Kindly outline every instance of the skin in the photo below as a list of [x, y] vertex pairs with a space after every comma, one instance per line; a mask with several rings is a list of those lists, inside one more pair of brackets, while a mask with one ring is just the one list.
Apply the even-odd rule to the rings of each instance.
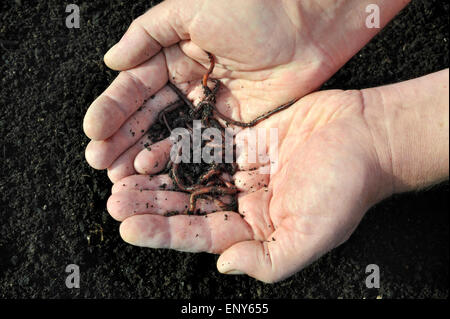
[[[142, 161], [134, 161], [137, 155], [147, 142], [144, 133], [152, 123], [155, 114], [177, 98], [164, 87], [168, 80], [177, 84], [191, 99], [196, 100], [202, 95], [200, 81], [210, 64], [205, 51], [212, 52], [217, 61], [212, 77], [221, 80], [224, 86], [216, 105], [222, 113], [234, 119], [247, 122], [268, 111], [295, 98], [299, 98], [319, 87], [370, 40], [380, 29], [368, 29], [365, 25], [367, 14], [364, 10], [368, 4], [378, 4], [382, 13], [380, 17], [380, 27], [386, 25], [409, 1], [353, 0], [346, 1], [324, 0], [281, 1], [267, 0], [225, 1], [171, 0], [157, 5], [133, 22], [123, 37], [105, 56], [105, 62], [110, 68], [123, 71], [103, 94], [94, 101], [88, 110], [83, 123], [86, 135], [92, 140], [86, 150], [86, 159], [91, 166], [97, 169], [108, 169], [108, 175], [113, 182], [131, 174], [149, 172], [149, 168], [141, 165]], [[144, 101], [147, 112], [136, 112]], [[157, 94], [157, 102], [148, 98]]]
[[[239, 197], [239, 211], [244, 218], [233, 212], [217, 212], [206, 217], [181, 215], [168, 217], [160, 216], [189, 202], [186, 194], [158, 191], [158, 183], [142, 175], [130, 176], [116, 184], [108, 203], [108, 209], [112, 216], [121, 221], [120, 232], [125, 241], [138, 246], [197, 252], [203, 251], [222, 254], [216, 264], [220, 272], [230, 274], [246, 274], [266, 282], [277, 282], [300, 270], [330, 250], [346, 241], [357, 226], [367, 210], [374, 204], [394, 193], [421, 188], [448, 178], [449, 149], [448, 104], [448, 69], [419, 79], [389, 86], [359, 91], [323, 91], [307, 95], [290, 108], [265, 120], [256, 127], [261, 129], [278, 128], [278, 158], [273, 145], [267, 145], [270, 161], [278, 160], [278, 169], [265, 175], [249, 169], [262, 167], [262, 163], [250, 164], [244, 151], [237, 160], [242, 170], [234, 176], [236, 184], [241, 190]], [[168, 201], [159, 201], [157, 210], [143, 209], [133, 212], [128, 207], [143, 207], [143, 202], [155, 194], [166, 197]], [[158, 177], [167, 182], [169, 178], [163, 175]]]
[[[448, 72], [394, 86], [360, 91], [325, 91], [307, 95], [333, 74], [379, 30], [364, 28], [365, 5], [376, 2], [382, 10], [381, 23], [383, 27], [408, 1], [245, 1], [246, 9], [231, 0], [223, 9], [217, 1], [174, 1], [163, 2], [136, 20], [118, 44], [107, 53], [104, 60], [111, 68], [123, 71], [111, 85], [89, 108], [84, 121], [85, 132], [92, 140], [86, 151], [86, 159], [96, 169], [108, 168], [108, 175], [115, 184], [107, 206], [111, 215], [121, 222], [120, 233], [125, 241], [139, 246], [221, 254], [217, 266], [222, 273], [233, 274], [245, 273], [264, 282], [279, 281], [301, 269], [347, 239], [370, 206], [393, 193], [425, 186], [448, 177]], [[149, 177], [135, 173], [155, 174], [167, 160], [171, 145], [167, 139], [151, 146], [151, 151], [143, 150], [147, 138], [142, 134], [155, 120], [159, 111], [177, 98], [165, 85], [169, 79], [196, 101], [201, 95], [200, 80], [209, 64], [204, 49], [217, 56], [217, 66], [212, 76], [221, 80], [226, 86], [219, 94], [218, 107], [221, 112], [237, 120], [248, 121], [294, 98], [304, 96], [295, 105], [259, 124], [259, 129], [278, 128], [278, 170], [265, 174], [247, 170], [256, 165], [247, 163], [245, 152], [238, 158], [242, 171], [233, 176], [240, 191], [239, 210], [245, 219], [234, 212], [217, 212], [207, 216], [164, 216], [165, 212], [182, 209], [188, 200], [187, 195], [171, 191], [173, 186], [167, 176]], [[207, 212], [216, 210], [215, 204], [204, 200], [198, 204]], [[275, 157], [274, 145], [269, 145], [269, 154]], [[273, 22], [268, 31], [267, 21]], [[136, 110], [148, 99], [140, 111]], [[165, 191], [159, 187], [166, 183]]]

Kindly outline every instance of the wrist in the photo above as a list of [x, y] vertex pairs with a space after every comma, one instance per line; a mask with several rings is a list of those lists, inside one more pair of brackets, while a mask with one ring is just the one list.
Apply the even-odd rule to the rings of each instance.
[[[298, 0], [294, 1], [286, 0], [284, 4], [285, 9], [294, 25], [299, 29], [299, 33], [308, 34], [308, 39], [312, 41], [317, 47], [317, 52], [313, 52], [316, 56], [319, 55], [324, 58], [323, 64], [331, 69], [334, 73], [363, 47], [380, 31], [411, 1], [409, 0], [350, 0], [346, 1], [324, 0]], [[379, 26], [367, 25], [368, 20], [372, 21], [371, 14], [377, 15]], [[303, 52], [305, 47], [304, 43], [298, 40], [299, 52]], [[370, 10], [374, 5], [379, 8], [379, 12], [373, 12]], [[292, 7], [296, 6], [296, 10]]]
[[448, 69], [424, 77], [396, 84], [362, 91], [367, 112], [365, 115], [372, 135], [384, 181], [388, 191], [386, 195], [419, 189], [441, 181], [448, 178], [449, 163], [448, 92]]

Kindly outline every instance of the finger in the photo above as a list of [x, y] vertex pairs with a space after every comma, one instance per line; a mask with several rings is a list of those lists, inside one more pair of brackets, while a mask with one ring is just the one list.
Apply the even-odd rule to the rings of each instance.
[[152, 143], [152, 141], [147, 134], [143, 136], [139, 141], [124, 152], [107, 168], [107, 172], [108, 176], [112, 183], [115, 183], [125, 177], [133, 175], [137, 173], [134, 167], [134, 161], [138, 153], [144, 149], [148, 148]]
[[[206, 68], [184, 54], [180, 49], [179, 45], [174, 45], [163, 49], [166, 60], [167, 67], [170, 81], [174, 83], [188, 83], [193, 85], [197, 84], [198, 85], [200, 84], [200, 80], [208, 68]], [[194, 80], [199, 80], [198, 83], [194, 83], [193, 79]]]
[[172, 179], [166, 174], [161, 175], [157, 175], [153, 176], [145, 175], [134, 175], [126, 177], [115, 183], [112, 188], [112, 194], [119, 192], [137, 190], [135, 191], [152, 190], [174, 190], [174, 185]]
[[257, 170], [252, 171], [239, 171], [234, 174], [233, 179], [236, 187], [242, 192], [254, 192], [259, 190], [268, 186], [269, 182], [269, 174], [262, 174]]
[[143, 150], [137, 154], [134, 162], [134, 166], [136, 171], [141, 174], [155, 174], [159, 172], [165, 168], [169, 160], [170, 156], [170, 151], [174, 143], [169, 138], [163, 140], [152, 145], [148, 148]]
[[273, 218], [270, 213], [270, 205], [273, 194], [273, 190], [269, 184], [269, 187], [252, 192], [242, 192], [238, 194], [238, 203], [239, 211], [253, 230], [255, 240], [264, 240], [276, 230], [274, 223], [278, 222], [278, 218]]
[[107, 209], [111, 216], [118, 221], [122, 221], [133, 215], [140, 214], [155, 214], [164, 215], [165, 213], [175, 211], [181, 214], [188, 207], [189, 199], [189, 195], [181, 192], [161, 191], [123, 191], [112, 194], [107, 201]]
[[[183, 214], [188, 207], [190, 195], [185, 193], [170, 191], [148, 191], [140, 190], [138, 191], [124, 191], [115, 193], [110, 196], [107, 203], [107, 210], [114, 219], [121, 221], [131, 216], [139, 214], [154, 214], [163, 215], [169, 213]], [[197, 199], [196, 208], [202, 212], [206, 213], [210, 213], [218, 211], [221, 208], [212, 201], [201, 199]]]
[[[192, 101], [194, 105], [198, 104], [204, 97], [204, 91], [201, 82], [202, 77], [208, 69], [211, 63], [207, 54], [202, 48], [198, 47], [200, 58], [196, 57], [193, 58], [185, 54], [183, 47], [188, 43], [193, 43], [190, 40], [186, 41], [182, 41], [178, 44], [164, 49], [170, 81], [177, 84], [178, 88]], [[222, 78], [219, 90], [219, 98], [216, 104], [216, 108], [223, 114], [235, 118], [239, 118], [239, 109], [235, 93], [227, 89], [229, 82], [223, 78], [227, 74], [222, 69], [218, 69], [216, 63], [212, 77], [218, 78]]]
[[232, 246], [222, 253], [217, 262], [218, 269], [221, 273], [228, 274], [246, 274], [259, 280], [269, 283], [277, 282], [284, 279], [305, 267], [320, 256], [320, 250], [315, 249], [315, 241], [302, 240], [302, 238], [294, 237], [288, 234], [292, 233], [279, 228], [265, 241], [252, 240], [240, 242]]
[[187, 23], [193, 18], [193, 13], [196, 11], [194, 7], [196, 3], [189, 1], [165, 1], [155, 6], [138, 18], [134, 20], [120, 41], [107, 52], [104, 58], [106, 65], [111, 68], [117, 70], [123, 70], [131, 68], [147, 60], [159, 52], [161, 48], [170, 46], [178, 42], [183, 39], [188, 39], [189, 35]]
[[84, 119], [83, 126], [85, 134], [90, 138], [94, 140], [103, 140], [109, 137], [120, 128], [125, 121], [151, 96], [160, 90], [168, 81], [167, 70], [164, 56], [162, 52], [147, 62], [131, 70], [121, 72], [111, 84], [91, 105], [87, 111]]
[[176, 94], [167, 87], [165, 87], [156, 94], [153, 99], [151, 98], [142, 106], [140, 110], [133, 114], [120, 128], [115, 134], [106, 140], [98, 141], [91, 141], [86, 148], [86, 159], [91, 166], [97, 169], [104, 169], [108, 167], [122, 154], [133, 145], [137, 143], [141, 137], [145, 134], [150, 126], [157, 121], [159, 112], [177, 99]]
[[[215, 56], [215, 66], [211, 77], [217, 78], [228, 79], [233, 78], [234, 81], [237, 78], [241, 79], [249, 75], [244, 72], [237, 71], [234, 69], [240, 69], [244, 68], [249, 65], [242, 62], [242, 65], [236, 65], [236, 61], [232, 60], [219, 56]], [[198, 45], [190, 40], [180, 41], [179, 46], [182, 51], [184, 55], [197, 62], [201, 64], [204, 68], [208, 69], [210, 62], [208, 55], [203, 48]], [[228, 66], [233, 65], [233, 68], [225, 67], [224, 68], [224, 64]], [[235, 76], [239, 73], [240, 77]]]
[[251, 230], [242, 218], [237, 214], [233, 212], [219, 212], [203, 216], [194, 216], [180, 215], [168, 217], [153, 215], [143, 215], [133, 216], [123, 221], [120, 227], [120, 234], [125, 241], [131, 244], [144, 247], [159, 248], [168, 248], [182, 251], [193, 252], [202, 252], [219, 253], [238, 242], [252, 238], [252, 234]]

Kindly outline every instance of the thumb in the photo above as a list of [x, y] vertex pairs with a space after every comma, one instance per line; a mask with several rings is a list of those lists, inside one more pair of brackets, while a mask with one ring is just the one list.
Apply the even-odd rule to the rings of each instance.
[[154, 56], [160, 51], [162, 47], [168, 47], [182, 40], [189, 39], [188, 27], [187, 24], [193, 17], [194, 12], [196, 12], [194, 7], [195, 1], [175, 0], [170, 1], [164, 1], [152, 8], [132, 22], [130, 26], [119, 42], [114, 45], [104, 56], [104, 60], [107, 66], [115, 70], [124, 70], [129, 69], [144, 62]]
[[220, 272], [226, 274], [246, 274], [254, 278], [267, 283], [272, 283], [280, 281], [292, 275], [306, 266], [318, 258], [329, 249], [324, 247], [324, 243], [320, 243], [312, 238], [312, 242], [301, 238], [292, 238], [292, 236], [281, 230], [277, 230], [265, 241], [253, 240], [240, 242], [230, 247], [222, 253], [217, 262], [217, 267]]
[[273, 259], [273, 244], [270, 242], [263, 242], [254, 240], [237, 243], [222, 253], [217, 262], [217, 265], [219, 272], [232, 275], [235, 274], [246, 274], [264, 282], [271, 283], [279, 281], [290, 275], [277, 261]]

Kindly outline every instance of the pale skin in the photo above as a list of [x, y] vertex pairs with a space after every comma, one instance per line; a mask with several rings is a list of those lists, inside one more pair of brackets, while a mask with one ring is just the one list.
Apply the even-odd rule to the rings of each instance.
[[[96, 168], [109, 168], [109, 175], [115, 184], [107, 206], [111, 215], [121, 222], [120, 232], [125, 241], [138, 246], [200, 252], [205, 251], [221, 254], [217, 264], [220, 272], [230, 274], [244, 273], [266, 282], [276, 282], [298, 271], [347, 239], [370, 206], [393, 193], [419, 188], [448, 178], [448, 70], [411, 81], [390, 86], [359, 91], [322, 91], [305, 96], [290, 108], [259, 124], [260, 128], [276, 127], [279, 131], [278, 170], [267, 175], [248, 170], [256, 164], [247, 164], [245, 154], [239, 158], [241, 171], [234, 176], [235, 183], [241, 190], [239, 197], [239, 211], [245, 218], [234, 212], [218, 212], [203, 216], [162, 216], [167, 211], [182, 210], [188, 202], [188, 195], [171, 191], [173, 186], [167, 176], [162, 175], [152, 178], [134, 173], [157, 173], [154, 163], [167, 161], [167, 152], [171, 145], [166, 140], [152, 147], [152, 151], [141, 151], [139, 137], [126, 134], [136, 124], [151, 125], [150, 112], [145, 117], [136, 112], [131, 123], [125, 122], [138, 106], [134, 96], [144, 99], [145, 94], [157, 93], [154, 99], [149, 100], [144, 111], [161, 109], [177, 97], [167, 88], [161, 90], [153, 84], [159, 81], [161, 88], [173, 73], [176, 81], [191, 81], [180, 86], [194, 99], [200, 95], [194, 86], [204, 70], [197, 62], [207, 65], [203, 55], [193, 58], [188, 48], [201, 44], [201, 36], [194, 37], [175, 46], [170, 33], [175, 30], [153, 20], [176, 21], [182, 30], [184, 21], [175, 19], [166, 10], [173, 3], [169, 1], [160, 6], [158, 14], [141, 20], [154, 26], [142, 34], [135, 25], [128, 33], [126, 40], [105, 57], [107, 64], [116, 69], [132, 69], [134, 80], [124, 71], [105, 93], [95, 102], [86, 115], [85, 128], [87, 135], [94, 140], [87, 149], [87, 160]], [[301, 65], [301, 59], [275, 66], [251, 65], [252, 61], [245, 61], [245, 52], [233, 60], [229, 57], [239, 45], [222, 56], [207, 46], [216, 39], [210, 36], [202, 48], [218, 55], [219, 69], [213, 76], [222, 79], [227, 88], [219, 99], [219, 107], [236, 119], [246, 121], [293, 97], [306, 94], [336, 71], [331, 67], [322, 73], [322, 63]], [[166, 48], [164, 54], [147, 51], [154, 37]], [[150, 36], [146, 46], [139, 47], [138, 42], [126, 52], [119, 47]], [[153, 83], [150, 92], [134, 88], [138, 76], [142, 83]], [[214, 204], [200, 200], [199, 205], [206, 211], [214, 210]], [[300, 73], [315, 84], [307, 87], [296, 73]], [[360, 33], [360, 47], [373, 36]], [[302, 52], [312, 51], [311, 57], [322, 60], [315, 50], [307, 47]], [[405, 3], [399, 1], [392, 11], [391, 18]], [[339, 61], [344, 63], [354, 52]], [[255, 52], [265, 49], [256, 45]], [[160, 187], [163, 183], [167, 186], [163, 192]], [[117, 106], [123, 111], [117, 115]], [[352, 40], [357, 38], [358, 30]]]

